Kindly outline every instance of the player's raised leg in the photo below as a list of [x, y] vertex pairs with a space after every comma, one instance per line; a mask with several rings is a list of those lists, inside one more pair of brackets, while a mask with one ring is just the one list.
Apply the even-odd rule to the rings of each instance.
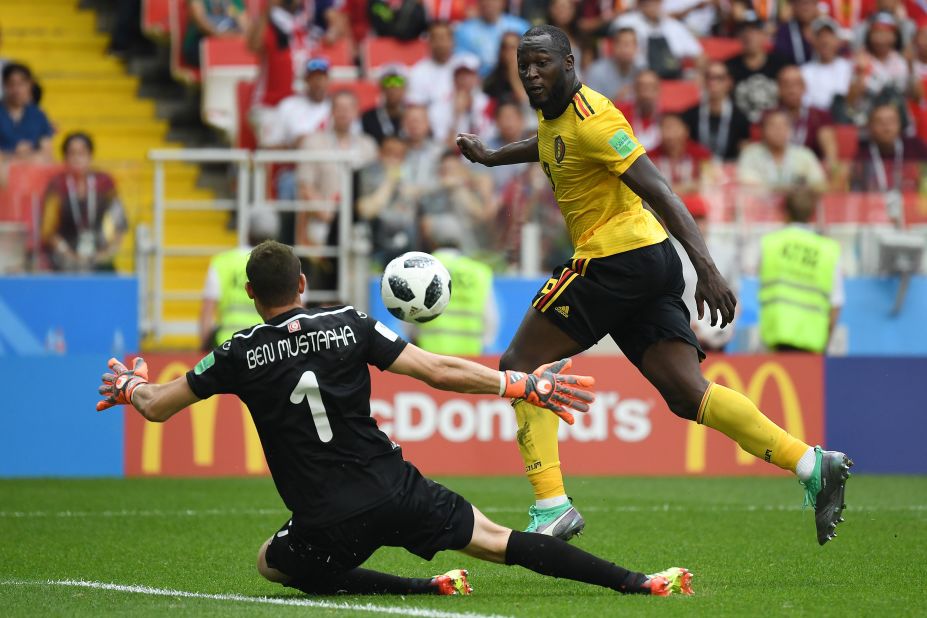
[[[572, 506], [566, 494], [560, 463], [558, 439], [559, 417], [542, 408], [535, 407], [523, 400], [514, 400], [513, 405], [518, 426], [517, 443], [525, 465], [525, 472], [534, 489], [536, 503], [529, 510], [531, 520], [526, 531], [545, 534], [568, 540], [581, 531], [586, 523]], [[533, 308], [529, 308], [509, 346], [500, 359], [500, 369], [530, 372], [537, 366], [574, 355], [585, 348]]]
[[677, 416], [703, 424], [723, 433], [738, 443], [744, 450], [765, 461], [795, 473], [806, 490], [805, 503], [815, 507], [818, 542], [822, 545], [836, 535], [835, 528], [842, 519], [844, 488], [852, 462], [845, 454], [810, 446], [778, 426], [762, 413], [752, 401], [742, 394], [719, 384], [707, 382], [702, 375], [696, 350], [684, 341], [672, 339], [655, 342], [645, 351], [641, 365], [642, 374], [658, 389], [670, 408]]
[[570, 545], [562, 540], [541, 535], [513, 531], [490, 520], [473, 506], [474, 520], [473, 536], [469, 545], [462, 550], [465, 554], [484, 560], [511, 565], [517, 565], [547, 576], [570, 579], [611, 589], [621, 593], [665, 596], [675, 593], [692, 594], [691, 583], [692, 575], [687, 569], [676, 567], [651, 575], [629, 570]]

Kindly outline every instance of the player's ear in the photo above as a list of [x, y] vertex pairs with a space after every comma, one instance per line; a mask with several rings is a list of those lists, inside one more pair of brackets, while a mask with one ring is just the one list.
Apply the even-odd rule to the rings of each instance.
[[575, 61], [574, 57], [572, 53], [565, 55], [563, 60], [564, 68], [568, 71], [573, 70], [574, 68]]
[[248, 297], [253, 300], [255, 298], [254, 294], [253, 287], [250, 281], [247, 281], [245, 286]]
[[304, 273], [300, 273], [300, 277], [298, 287], [298, 291], [301, 297], [303, 295], [307, 286], [307, 279]]

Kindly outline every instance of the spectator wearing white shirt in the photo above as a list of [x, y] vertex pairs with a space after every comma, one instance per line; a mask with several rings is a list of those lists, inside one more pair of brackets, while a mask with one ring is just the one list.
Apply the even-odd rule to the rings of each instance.
[[669, 16], [680, 21], [699, 37], [709, 36], [718, 19], [718, 11], [714, 2], [703, 0], [665, 0], [664, 9]]
[[307, 61], [304, 79], [305, 93], [293, 95], [281, 101], [277, 109], [277, 121], [279, 125], [279, 139], [273, 143], [264, 144], [265, 147], [292, 148], [298, 147], [301, 141], [309, 135], [323, 128], [331, 113], [331, 102], [328, 92], [330, 80], [328, 73], [329, 69], [329, 61], [324, 58], [314, 58]]
[[762, 122], [762, 141], [745, 146], [737, 161], [737, 181], [745, 185], [750, 185], [772, 191], [784, 191], [797, 184], [805, 185], [816, 190], [822, 190], [827, 183], [823, 168], [815, 155], [809, 148], [791, 143], [792, 123], [790, 116], [783, 110], [771, 110], [766, 113]]
[[426, 108], [430, 126], [448, 129], [451, 123], [451, 109], [454, 86], [454, 70], [460, 57], [454, 54], [454, 39], [451, 25], [445, 21], [434, 21], [429, 26], [427, 38], [429, 55], [416, 63], [411, 69], [407, 89], [407, 102]]
[[806, 89], [805, 102], [808, 107], [831, 110], [836, 97], [847, 97], [853, 72], [853, 65], [851, 61], [838, 55], [842, 44], [839, 25], [831, 17], [821, 16], [812, 23], [812, 30], [814, 34], [813, 43], [815, 51], [814, 59], [800, 67], [805, 84], [814, 86]]
[[479, 63], [474, 57], [466, 56], [459, 59], [454, 70], [454, 88], [451, 123], [448, 128], [433, 127], [433, 135], [436, 140], [443, 143], [449, 148], [455, 148], [456, 137], [458, 133], [474, 134], [485, 140], [489, 139], [494, 131], [489, 111], [491, 99], [482, 90], [478, 73]]
[[703, 52], [701, 45], [687, 27], [677, 20], [667, 16], [663, 9], [662, 0], [640, 0], [639, 10], [621, 15], [612, 23], [611, 30], [627, 27], [634, 29], [637, 34], [639, 50], [638, 57], [639, 63], [647, 66], [661, 77], [671, 79], [681, 77], [682, 61], [687, 58], [693, 58], [700, 64]]

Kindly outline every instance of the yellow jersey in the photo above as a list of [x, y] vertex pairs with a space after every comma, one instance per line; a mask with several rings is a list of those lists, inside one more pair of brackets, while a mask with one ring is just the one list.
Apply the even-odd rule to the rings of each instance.
[[626, 118], [606, 97], [583, 85], [564, 112], [555, 119], [545, 119], [539, 110], [538, 145], [540, 163], [551, 184], [571, 237], [575, 258], [598, 258], [659, 243], [667, 238], [666, 232], [650, 211], [643, 208], [640, 199], [619, 177], [646, 151], [636, 139]]

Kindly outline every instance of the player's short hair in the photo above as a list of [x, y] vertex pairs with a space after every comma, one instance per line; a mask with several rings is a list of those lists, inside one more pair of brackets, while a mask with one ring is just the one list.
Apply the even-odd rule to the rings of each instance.
[[534, 37], [549, 36], [552, 42], [551, 49], [560, 56], [564, 58], [572, 53], [570, 42], [565, 32], [558, 27], [547, 24], [536, 26], [529, 29], [523, 36], [523, 40]]
[[299, 279], [301, 272], [300, 261], [289, 246], [273, 240], [266, 240], [253, 248], [246, 266], [246, 273], [256, 299], [265, 307], [279, 307], [290, 304], [298, 294]]

